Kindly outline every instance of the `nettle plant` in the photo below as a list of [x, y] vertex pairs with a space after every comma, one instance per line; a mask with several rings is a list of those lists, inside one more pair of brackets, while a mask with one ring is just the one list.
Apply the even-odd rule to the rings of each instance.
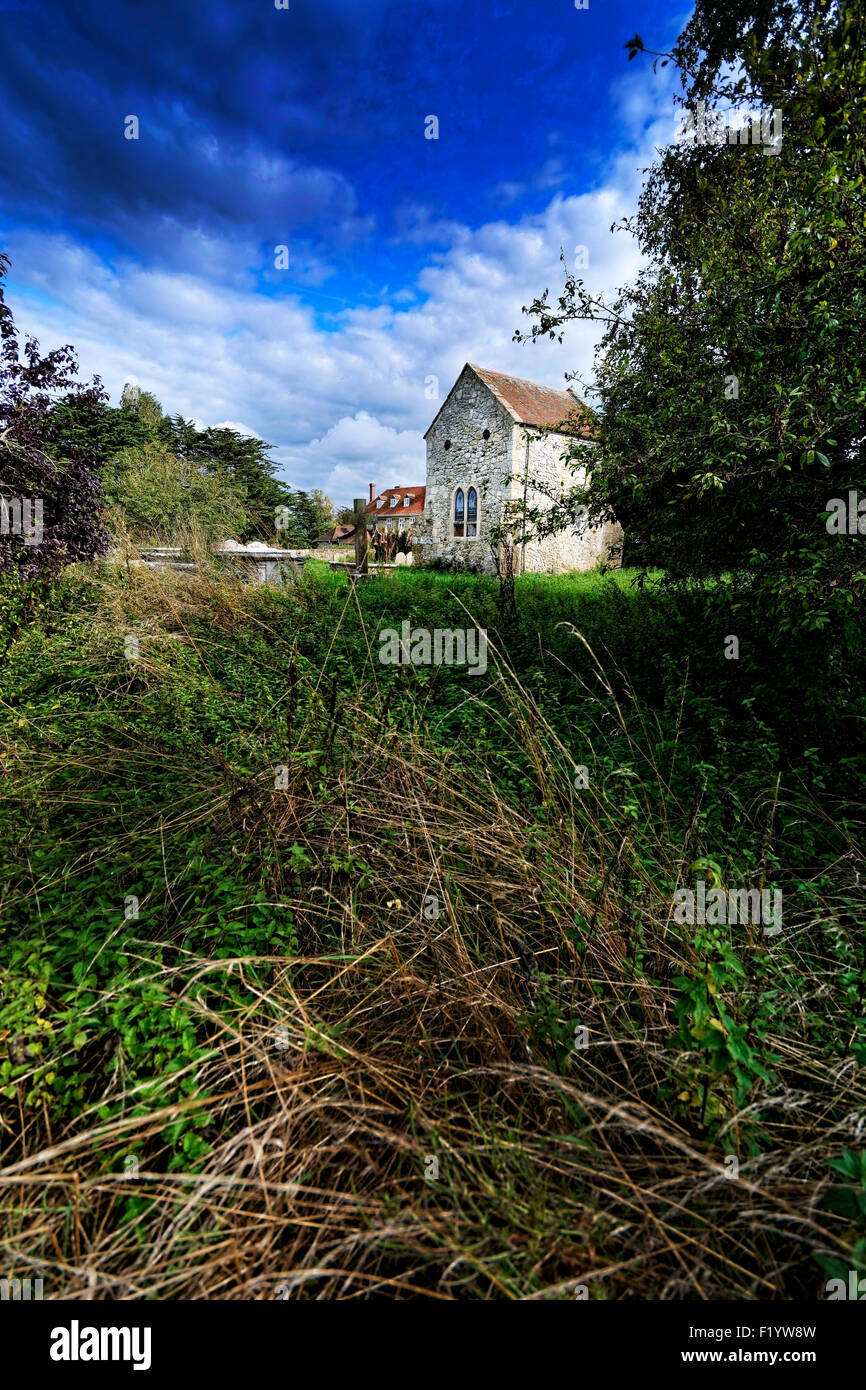
[[673, 983], [681, 992], [674, 1011], [680, 1027], [670, 1042], [673, 1047], [683, 1049], [686, 1084], [676, 1095], [692, 1114], [697, 1108], [700, 1127], [729, 1118], [731, 1107], [735, 1112], [745, 1104], [759, 1081], [771, 1086], [775, 1079], [760, 1058], [768, 1059], [763, 1046], [770, 1023], [768, 1009], [757, 1010], [747, 1022], [735, 1017], [728, 1000], [735, 994], [743, 995], [747, 973], [725, 936], [726, 928], [710, 928], [696, 932], [694, 945], [700, 964], [693, 975], [676, 977]]

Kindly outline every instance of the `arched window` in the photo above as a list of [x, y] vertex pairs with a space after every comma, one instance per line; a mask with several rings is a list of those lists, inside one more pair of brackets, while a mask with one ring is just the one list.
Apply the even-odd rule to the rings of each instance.
[[469, 538], [477, 537], [477, 493], [474, 488], [470, 488], [467, 495], [466, 524], [466, 536]]
[[464, 494], [462, 489], [458, 489], [455, 496], [454, 505], [454, 537], [463, 537], [465, 533], [464, 524]]

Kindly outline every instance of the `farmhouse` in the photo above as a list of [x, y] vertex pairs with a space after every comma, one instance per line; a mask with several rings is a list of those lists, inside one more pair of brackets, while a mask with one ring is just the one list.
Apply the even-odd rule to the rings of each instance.
[[425, 487], [416, 485], [387, 488], [377, 497], [374, 484], [370, 482], [370, 496], [366, 509], [368, 526], [382, 528], [386, 530], [405, 531], [415, 526], [424, 513]]
[[[573, 472], [562, 458], [571, 437], [593, 438], [592, 414], [574, 392], [548, 387], [466, 363], [426, 434], [426, 489], [423, 514], [417, 529], [425, 560], [438, 559], [453, 567], [495, 573], [496, 559], [490, 540], [491, 528], [503, 521], [510, 504], [525, 502], [530, 507], [550, 505], [549, 492], [559, 495], [583, 481], [582, 472]], [[559, 572], [590, 569], [603, 560], [617, 563], [623, 535], [618, 523], [609, 523], [597, 528], [563, 532], [537, 540], [519, 533], [513, 558], [514, 572]]]

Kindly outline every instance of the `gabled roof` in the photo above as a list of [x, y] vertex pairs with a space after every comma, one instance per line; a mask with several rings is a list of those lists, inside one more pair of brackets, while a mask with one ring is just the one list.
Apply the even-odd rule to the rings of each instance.
[[[483, 382], [511, 416], [516, 423], [547, 427], [563, 425], [576, 413], [579, 417], [576, 430], [573, 422], [567, 430], [590, 438], [594, 432], [591, 413], [583, 401], [572, 391], [550, 387], [467, 363], [457, 378], [458, 383], [467, 370], [471, 371]], [[450, 397], [450, 391], [442, 410]]]
[[519, 423], [546, 426], [560, 424], [577, 410], [588, 415], [586, 406], [572, 391], [550, 387], [469, 364], [473, 370], [514, 416]]
[[320, 545], [325, 542], [338, 543], [346, 542], [354, 538], [355, 528], [353, 525], [343, 524], [338, 524], [330, 530], [324, 533], [317, 538], [316, 544]]
[[[378, 516], [394, 515], [407, 516], [423, 514], [425, 502], [426, 486], [411, 485], [411, 486], [389, 488], [379, 493], [376, 499], [366, 505], [366, 513]], [[410, 505], [404, 505], [404, 499], [407, 495], [411, 498]], [[391, 506], [391, 497], [397, 498], [396, 506]]]

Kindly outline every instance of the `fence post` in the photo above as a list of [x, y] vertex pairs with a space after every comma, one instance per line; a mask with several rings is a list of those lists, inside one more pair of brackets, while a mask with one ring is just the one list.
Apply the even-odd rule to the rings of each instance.
[[363, 498], [353, 500], [355, 531], [355, 573], [367, 575], [368, 571], [368, 539], [366, 509], [366, 505]]

